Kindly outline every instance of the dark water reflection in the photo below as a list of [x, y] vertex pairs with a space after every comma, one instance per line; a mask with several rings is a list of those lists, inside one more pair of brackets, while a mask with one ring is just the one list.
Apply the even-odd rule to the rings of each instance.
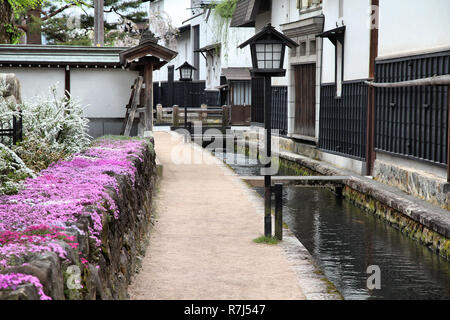
[[[364, 212], [346, 201], [336, 198], [334, 194], [327, 189], [284, 187], [284, 220], [292, 231], [315, 258], [328, 279], [334, 284], [346, 299], [450, 299], [450, 263], [377, 218]], [[378, 265], [381, 271], [381, 290], [367, 290], [368, 265]], [[255, 162], [237, 165], [230, 162], [231, 167], [240, 175], [259, 175], [259, 168]], [[289, 172], [280, 172], [281, 175], [289, 175]], [[262, 195], [262, 188], [255, 188]]]

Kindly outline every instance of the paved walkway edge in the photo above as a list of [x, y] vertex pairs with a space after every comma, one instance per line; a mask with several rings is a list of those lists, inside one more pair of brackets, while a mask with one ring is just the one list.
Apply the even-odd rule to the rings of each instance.
[[[283, 228], [283, 239], [279, 244], [282, 248], [285, 255], [291, 264], [297, 277], [301, 289], [307, 300], [342, 300], [343, 297], [333, 284], [328, 280], [321, 269], [317, 265], [315, 260], [304, 246], [288, 228]], [[230, 172], [234, 177], [236, 184], [242, 184], [248, 195], [253, 201], [257, 208], [257, 212], [261, 215], [261, 223], [263, 223], [264, 209], [264, 199], [254, 190], [239, 177], [232, 169], [219, 159], [217, 159], [219, 165]], [[274, 234], [274, 228], [275, 224], [274, 217], [272, 214], [272, 234]], [[210, 152], [209, 150], [203, 149], [204, 150]]]

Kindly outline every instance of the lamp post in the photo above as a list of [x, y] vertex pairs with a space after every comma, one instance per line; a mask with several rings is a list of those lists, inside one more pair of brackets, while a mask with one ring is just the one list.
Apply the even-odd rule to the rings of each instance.
[[271, 101], [272, 97], [271, 90], [271, 77], [285, 77], [286, 71], [283, 67], [286, 46], [293, 48], [299, 45], [278, 31], [269, 23], [258, 33], [237, 47], [241, 49], [250, 44], [252, 63], [253, 67], [251, 71], [252, 76], [257, 76], [264, 77], [264, 115], [265, 141], [265, 149], [268, 159], [265, 165], [264, 186], [264, 200], [265, 204], [264, 227], [264, 235], [270, 238], [272, 229], [271, 224], [271, 196], [272, 192], [271, 185], [271, 172], [269, 172], [271, 165]]
[[198, 70], [193, 66], [191, 65], [186, 61], [175, 70], [179, 70], [180, 74], [179, 80], [184, 82], [184, 91], [185, 103], [184, 122], [184, 126], [186, 129], [187, 125], [187, 87], [186, 82], [192, 81], [193, 73], [194, 70]]

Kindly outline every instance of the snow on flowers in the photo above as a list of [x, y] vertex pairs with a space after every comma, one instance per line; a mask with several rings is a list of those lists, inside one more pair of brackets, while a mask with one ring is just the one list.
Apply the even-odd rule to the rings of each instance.
[[[11, 266], [24, 264], [26, 255], [48, 251], [54, 252], [62, 259], [66, 259], [66, 252], [57, 241], [64, 241], [76, 250], [78, 245], [75, 238], [64, 233], [65, 228], [74, 223], [82, 216], [89, 216], [94, 223], [89, 228], [90, 236], [95, 242], [97, 246], [101, 246], [102, 215], [107, 214], [117, 219], [119, 214], [117, 206], [105, 188], [109, 187], [118, 192], [118, 187], [115, 175], [127, 175], [134, 182], [136, 169], [133, 164], [134, 157], [141, 160], [142, 152], [146, 147], [146, 143], [141, 140], [123, 140], [104, 139], [95, 141], [90, 149], [73, 155], [70, 160], [54, 163], [40, 173], [38, 177], [33, 179], [29, 178], [24, 182], [24, 189], [15, 195], [6, 195], [0, 196], [0, 271], [4, 270]], [[0, 275], [0, 289], [13, 288], [22, 283], [34, 283], [40, 293], [41, 299], [46, 299], [39, 282], [36, 278], [17, 274]], [[83, 257], [83, 265], [88, 263]]]

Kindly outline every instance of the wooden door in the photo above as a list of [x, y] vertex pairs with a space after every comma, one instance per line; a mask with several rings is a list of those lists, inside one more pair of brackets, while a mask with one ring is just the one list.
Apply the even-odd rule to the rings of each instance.
[[315, 110], [316, 98], [315, 100], [316, 76], [316, 64], [304, 64], [294, 66], [295, 88], [295, 118], [294, 133], [300, 135], [311, 137], [315, 137], [315, 121], [316, 119]]

